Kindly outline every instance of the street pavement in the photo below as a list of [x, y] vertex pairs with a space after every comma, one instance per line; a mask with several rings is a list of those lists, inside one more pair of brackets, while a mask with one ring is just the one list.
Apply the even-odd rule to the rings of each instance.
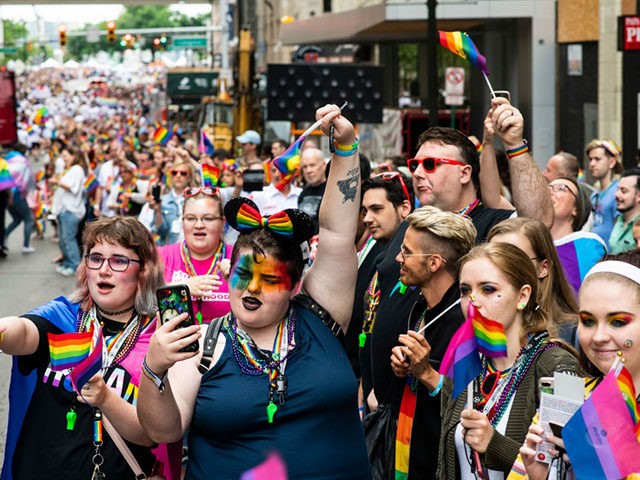
[[[75, 285], [75, 279], [61, 276], [55, 272], [55, 266], [51, 261], [59, 252], [58, 245], [48, 240], [32, 240], [32, 244], [36, 249], [36, 253], [26, 254], [21, 254], [23, 233], [22, 223], [11, 235], [8, 240], [9, 253], [7, 258], [0, 260], [0, 318], [11, 315], [20, 315], [60, 295], [68, 295], [73, 292]], [[11, 364], [11, 358], [5, 355], [0, 355], [0, 468], [4, 457], [8, 410], [8, 392]], [[45, 237], [49, 237], [53, 230], [49, 224]], [[7, 224], [11, 216], [7, 212]]]

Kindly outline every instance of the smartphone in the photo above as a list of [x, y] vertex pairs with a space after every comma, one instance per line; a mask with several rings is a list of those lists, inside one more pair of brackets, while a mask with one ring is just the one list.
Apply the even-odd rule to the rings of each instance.
[[[179, 324], [177, 328], [182, 328], [195, 325], [195, 317], [193, 311], [190, 292], [187, 285], [181, 284], [177, 285], [170, 285], [159, 287], [156, 292], [161, 321], [165, 323], [169, 320], [185, 312], [189, 314], [188, 318]], [[194, 341], [193, 343], [182, 348], [180, 352], [193, 352], [198, 350], [199, 346], [198, 342]]]
[[496, 97], [502, 97], [506, 98], [511, 104], [511, 101], [510, 92], [506, 90], [494, 90], [494, 93]]
[[155, 203], [160, 203], [161, 199], [160, 200], [161, 194], [161, 185], [157, 184], [156, 184], [152, 186], [152, 195]]
[[562, 438], [562, 432], [563, 426], [557, 423], [549, 421], [549, 425], [553, 434], [556, 438]]
[[259, 191], [263, 189], [264, 183], [264, 170], [246, 170], [243, 174], [243, 190], [248, 192]]

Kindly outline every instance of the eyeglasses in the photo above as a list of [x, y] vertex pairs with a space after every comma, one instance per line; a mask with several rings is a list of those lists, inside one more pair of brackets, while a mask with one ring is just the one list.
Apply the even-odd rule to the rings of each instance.
[[443, 164], [464, 166], [468, 165], [466, 163], [456, 160], [442, 158], [428, 157], [423, 159], [413, 158], [407, 160], [407, 165], [409, 169], [412, 173], [416, 171], [419, 165], [422, 165], [423, 169], [428, 173], [435, 171], [437, 165], [441, 163]]
[[171, 172], [170, 172], [172, 176], [182, 176], [187, 177], [189, 174], [189, 172], [182, 170], [171, 170]]
[[493, 394], [496, 389], [498, 385], [501, 374], [502, 373], [498, 371], [494, 371], [486, 375], [482, 383], [480, 388], [480, 392], [483, 398], [476, 407], [478, 409], [482, 408], [486, 404]]
[[396, 178], [398, 179], [401, 185], [403, 191], [408, 202], [411, 204], [411, 200], [408, 189], [407, 189], [406, 185], [402, 176], [399, 172], [383, 172], [376, 175], [375, 174], [375, 178], [381, 178], [385, 180], [392, 180]]
[[565, 184], [560, 183], [551, 185], [553, 184], [548, 185], [551, 192], [556, 193], [563, 192], [567, 192], [571, 194], [575, 198], [577, 198], [577, 195], [573, 192], [569, 186]]
[[142, 263], [140, 260], [132, 259], [122, 256], [116, 256], [107, 258], [97, 254], [90, 254], [85, 257], [85, 264], [87, 268], [94, 270], [99, 270], [103, 265], [105, 260], [107, 260], [109, 267], [114, 271], [121, 272], [126, 271], [131, 262]]
[[218, 221], [224, 218], [220, 216], [208, 216], [198, 217], [194, 215], [186, 215], [182, 217], [185, 224], [196, 224], [199, 220], [206, 225], [211, 225]]
[[219, 191], [217, 187], [191, 187], [184, 190], [184, 197], [191, 197], [197, 195], [201, 193], [207, 196], [215, 197], [219, 197]]
[[[440, 254], [434, 253], [408, 253], [406, 247], [403, 245], [401, 245], [400, 250], [400, 255], [404, 258], [406, 258], [416, 256], [431, 256], [438, 255]], [[446, 259], [443, 258], [442, 261], [446, 263]]]

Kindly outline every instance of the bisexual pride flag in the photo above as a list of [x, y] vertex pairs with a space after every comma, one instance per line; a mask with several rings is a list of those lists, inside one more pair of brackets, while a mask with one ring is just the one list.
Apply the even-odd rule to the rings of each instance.
[[564, 427], [562, 434], [566, 449], [577, 478], [589, 480], [602, 479], [621, 479], [632, 473], [640, 472], [640, 443], [638, 437], [638, 408], [632, 378], [623, 366], [618, 375], [615, 369], [609, 372], [584, 403]]
[[486, 63], [486, 59], [479, 51], [467, 33], [463, 32], [449, 32], [439, 31], [439, 39], [442, 46], [455, 54], [468, 61], [473, 65], [481, 70], [488, 77], [489, 73]]
[[214, 146], [213, 144], [206, 134], [204, 130], [201, 130], [201, 136], [199, 146], [199, 152], [201, 153], [205, 153], [208, 155], [213, 155], [214, 151]]
[[453, 398], [457, 398], [472, 380], [482, 372], [482, 365], [479, 353], [491, 358], [507, 357], [506, 336], [503, 325], [496, 321], [485, 318], [470, 301], [466, 320], [454, 335], [445, 353], [440, 369], [440, 373], [452, 379], [454, 383]]
[[286, 466], [278, 453], [272, 451], [263, 463], [245, 472], [241, 475], [240, 480], [286, 480], [288, 479]]
[[201, 166], [202, 170], [202, 179], [204, 187], [217, 187], [220, 177], [220, 169], [213, 165], [203, 163]]
[[[95, 375], [100, 372], [102, 368], [103, 352], [102, 328], [100, 328], [97, 335], [94, 338], [94, 345], [91, 353], [82, 360], [79, 364], [72, 368], [70, 375], [71, 382], [75, 390], [79, 393], [83, 386]], [[91, 330], [93, 333], [93, 326]]]

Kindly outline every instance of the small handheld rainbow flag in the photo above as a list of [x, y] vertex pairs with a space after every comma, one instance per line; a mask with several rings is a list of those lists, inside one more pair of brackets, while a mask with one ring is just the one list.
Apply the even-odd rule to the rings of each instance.
[[72, 368], [79, 364], [86, 358], [90, 351], [94, 331], [93, 326], [88, 332], [76, 332], [60, 334], [56, 334], [48, 333], [51, 368], [56, 371]]
[[99, 185], [99, 183], [93, 173], [89, 173], [84, 183], [84, 188], [87, 193], [87, 194], [91, 194]]
[[208, 155], [213, 155], [214, 151], [214, 146], [206, 134], [204, 130], [201, 130], [201, 134], [199, 146], [199, 152], [201, 153], [205, 153]]
[[166, 146], [169, 141], [178, 130], [177, 124], [170, 129], [168, 129], [157, 123], [157, 127], [153, 135], [153, 139], [154, 143], [157, 143]]
[[2, 158], [0, 158], [0, 191], [12, 188], [16, 186], [16, 184], [9, 170], [8, 163]]
[[630, 374], [623, 366], [618, 375], [615, 369], [609, 372], [584, 403], [563, 428], [562, 436], [577, 479], [619, 479], [636, 472], [640, 472], [640, 445], [637, 434], [637, 407], [635, 399], [635, 391]]
[[202, 172], [202, 179], [204, 187], [217, 187], [219, 182], [220, 174], [220, 169], [213, 165], [204, 163], [201, 164]]
[[34, 116], [33, 122], [38, 125], [43, 125], [49, 120], [50, 116], [47, 108], [45, 107], [39, 107]]
[[471, 301], [468, 308], [466, 321], [462, 324], [451, 340], [443, 358], [440, 369], [440, 373], [452, 379], [454, 383], [452, 395], [456, 399], [460, 394], [474, 378], [482, 372], [482, 365], [479, 354], [480, 353], [492, 358], [503, 357], [507, 355], [506, 344], [506, 337], [503, 326], [498, 322], [487, 319], [478, 311]]
[[489, 73], [486, 63], [486, 59], [479, 51], [467, 33], [458, 31], [454, 32], [449, 32], [439, 31], [439, 39], [442, 46], [464, 59], [468, 61], [473, 65], [481, 70], [488, 77]]
[[42, 181], [44, 178], [45, 174], [44, 170], [39, 170], [35, 175], [35, 181], [38, 182]]
[[281, 190], [295, 178], [300, 173], [300, 153], [302, 144], [306, 139], [306, 135], [301, 135], [283, 154], [273, 159], [272, 164], [281, 174], [281, 180], [275, 187]]

